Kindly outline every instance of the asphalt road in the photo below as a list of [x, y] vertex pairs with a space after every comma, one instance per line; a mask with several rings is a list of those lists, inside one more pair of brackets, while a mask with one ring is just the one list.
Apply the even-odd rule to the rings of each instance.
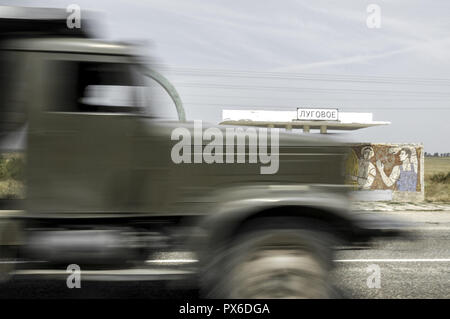
[[[374, 247], [338, 251], [335, 260], [336, 267], [330, 276], [338, 295], [344, 298], [450, 298], [450, 211], [446, 212], [414, 212], [374, 213], [403, 218], [413, 222], [412, 228], [416, 235], [416, 240], [397, 240], [387, 239], [374, 241]], [[82, 289], [68, 289], [65, 281], [47, 280], [32, 280], [16, 279], [0, 288], [0, 298], [171, 298], [192, 299], [198, 297], [198, 291], [194, 289], [174, 289], [161, 282], [82, 282]]]
[[[450, 211], [440, 212], [409, 212], [377, 213], [404, 219], [413, 222], [412, 231], [417, 235], [415, 240], [377, 240], [372, 249], [348, 250], [338, 252], [336, 258], [336, 267], [332, 276], [334, 284], [345, 298], [450, 298]], [[379, 270], [379, 288], [375, 287], [375, 269]]]

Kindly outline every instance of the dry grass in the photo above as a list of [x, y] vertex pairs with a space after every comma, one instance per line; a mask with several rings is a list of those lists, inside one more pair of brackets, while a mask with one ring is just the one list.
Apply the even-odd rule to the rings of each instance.
[[432, 202], [450, 202], [450, 183], [447, 177], [450, 172], [450, 157], [426, 157], [425, 160], [425, 200]]
[[25, 194], [25, 187], [23, 179], [24, 177], [24, 158], [23, 154], [19, 153], [2, 153], [0, 156], [0, 199], [19, 199], [24, 198]]
[[20, 181], [9, 179], [10, 180], [0, 181], [0, 199], [19, 199], [24, 198], [25, 190], [24, 183]]

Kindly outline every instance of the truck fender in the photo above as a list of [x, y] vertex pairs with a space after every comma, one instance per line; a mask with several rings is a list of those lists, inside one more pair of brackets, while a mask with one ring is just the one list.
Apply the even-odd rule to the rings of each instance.
[[216, 210], [204, 217], [201, 223], [201, 227], [206, 235], [204, 244], [206, 249], [212, 244], [219, 245], [234, 237], [244, 224], [256, 218], [267, 217], [297, 217], [330, 226], [331, 231], [335, 232], [344, 239], [349, 239], [358, 227], [356, 222], [352, 218], [349, 199], [344, 194], [314, 187], [299, 187], [299, 185], [289, 185], [281, 188], [271, 186], [265, 187], [245, 188], [245, 190], [230, 190], [229, 195], [222, 189], [221, 194], [222, 201], [217, 201]]

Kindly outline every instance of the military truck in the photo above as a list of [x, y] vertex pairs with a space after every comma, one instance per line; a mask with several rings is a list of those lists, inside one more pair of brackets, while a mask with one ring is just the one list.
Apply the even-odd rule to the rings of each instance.
[[[203, 148], [206, 143], [201, 136], [208, 127], [224, 134], [228, 126], [204, 124], [200, 133], [195, 130], [195, 123], [186, 120], [180, 97], [173, 86], [130, 44], [106, 42], [93, 38], [84, 20], [81, 29], [67, 29], [65, 10], [9, 9], [3, 9], [0, 32], [0, 117], [2, 142], [15, 134], [22, 135], [26, 165], [26, 198], [10, 207], [4, 206], [0, 214], [1, 272], [3, 279], [25, 276], [67, 277], [67, 266], [80, 267], [82, 280], [186, 280], [199, 288], [202, 296], [226, 298], [324, 298], [333, 296], [329, 275], [336, 246], [368, 243], [372, 237], [387, 234], [378, 223], [368, 223], [364, 215], [350, 211], [349, 190], [345, 184], [343, 167], [348, 150], [346, 145], [324, 136], [279, 133], [279, 167], [275, 174], [261, 174], [260, 163], [197, 163], [175, 163], [171, 155], [174, 146], [173, 131], [179, 127], [191, 134], [192, 142], [199, 139]], [[150, 82], [161, 85], [173, 101], [178, 118], [171, 120], [158, 117], [155, 113], [157, 106], [149, 94]], [[236, 154], [239, 148], [238, 142], [233, 148]], [[248, 144], [243, 149], [250, 152]]]

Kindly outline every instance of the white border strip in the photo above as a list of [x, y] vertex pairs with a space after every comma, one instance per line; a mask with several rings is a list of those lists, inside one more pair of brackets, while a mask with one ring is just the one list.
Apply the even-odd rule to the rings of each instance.
[[450, 258], [438, 258], [434, 259], [348, 259], [334, 260], [334, 262], [450, 262]]

